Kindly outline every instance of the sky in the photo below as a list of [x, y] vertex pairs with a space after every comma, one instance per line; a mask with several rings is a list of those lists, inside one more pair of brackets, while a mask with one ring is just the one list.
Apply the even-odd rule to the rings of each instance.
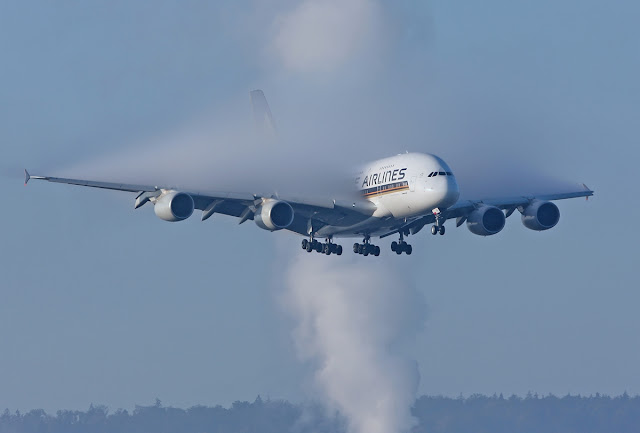
[[[345, 165], [409, 151], [437, 153], [459, 175], [463, 195], [493, 194], [507, 190], [586, 183], [596, 196], [560, 202], [559, 226], [543, 233], [525, 229], [514, 214], [501, 233], [484, 239], [449, 223], [446, 236], [433, 237], [425, 231], [412, 238], [413, 255], [396, 257], [381, 240], [381, 265], [418, 290], [426, 303], [424, 322], [404, 343], [420, 374], [419, 394], [458, 396], [476, 393], [640, 393], [640, 354], [637, 277], [640, 205], [632, 199], [637, 179], [640, 54], [639, 5], [629, 1], [450, 2], [282, 1], [267, 2], [142, 1], [136, 2], [2, 2], [0, 9], [0, 179], [6, 199], [0, 218], [0, 408], [84, 409], [91, 403], [127, 408], [161, 399], [166, 406], [223, 405], [260, 396], [303, 401], [314, 398], [313, 363], [300, 359], [293, 331], [297, 322], [281, 303], [287, 272], [301, 252], [297, 235], [265, 232], [249, 222], [240, 226], [231, 218], [216, 215], [203, 224], [197, 217], [175, 224], [158, 220], [149, 206], [133, 211], [134, 195], [36, 182], [23, 187], [22, 168], [37, 174], [93, 174], [101, 178], [158, 177], [158, 183], [193, 174], [211, 188], [216, 179], [243, 186], [286, 172], [303, 186], [319, 185]], [[248, 91], [264, 89], [286, 150], [298, 150], [274, 166], [260, 163], [281, 152], [269, 147], [248, 149], [232, 139], [251, 119]], [[314, 261], [342, 261], [355, 269], [376, 258], [313, 256]], [[307, 283], [322, 291], [321, 277], [310, 272]], [[182, 134], [195, 126], [207, 130], [196, 137]]]

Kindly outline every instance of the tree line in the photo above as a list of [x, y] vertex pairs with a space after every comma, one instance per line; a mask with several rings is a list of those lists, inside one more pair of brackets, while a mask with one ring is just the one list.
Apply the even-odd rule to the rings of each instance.
[[[60, 410], [54, 415], [39, 409], [23, 412], [5, 410], [0, 417], [0, 433], [244, 433], [307, 433], [346, 433], [347, 420], [338, 413], [328, 413], [317, 405], [300, 405], [281, 400], [264, 400], [259, 397], [253, 402], [235, 402], [229, 408], [200, 406], [183, 409], [163, 406], [159, 400], [152, 406], [137, 406], [131, 411], [120, 409], [111, 412], [106, 406], [92, 405], [85, 411]], [[529, 394], [525, 397], [496, 395], [488, 396], [478, 394], [467, 397], [452, 398], [437, 396], [423, 396], [417, 399], [412, 411], [417, 421], [412, 433], [540, 433], [603, 433], [607, 432], [626, 433], [640, 433], [640, 396], [631, 397], [626, 394], [614, 397], [598, 394], [586, 397], [569, 395], [562, 397]]]

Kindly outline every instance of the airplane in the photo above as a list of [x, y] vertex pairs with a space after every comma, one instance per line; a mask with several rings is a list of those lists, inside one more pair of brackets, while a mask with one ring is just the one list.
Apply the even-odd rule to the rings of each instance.
[[[528, 229], [539, 231], [551, 229], [559, 222], [560, 210], [552, 201], [572, 198], [593, 196], [594, 192], [584, 185], [576, 190], [550, 194], [492, 198], [486, 197], [470, 200], [460, 200], [460, 191], [454, 173], [444, 160], [434, 154], [406, 153], [370, 162], [354, 174], [357, 196], [351, 199], [337, 198], [333, 199], [289, 198], [273, 194], [253, 194], [249, 193], [184, 191], [162, 186], [140, 185], [32, 175], [25, 169], [25, 185], [32, 179], [75, 185], [137, 193], [134, 208], [138, 209], [147, 203], [153, 203], [156, 216], [166, 221], [175, 222], [189, 219], [196, 209], [202, 211], [201, 220], [205, 221], [216, 213], [239, 218], [239, 225], [251, 219], [262, 229], [272, 231], [287, 230], [304, 236], [300, 246], [307, 252], [342, 255], [343, 247], [333, 241], [337, 238], [362, 238], [362, 242], [353, 243], [353, 252], [365, 256], [380, 256], [381, 248], [370, 241], [375, 237], [382, 239], [395, 234], [399, 240], [391, 242], [391, 251], [397, 254], [412, 255], [413, 247], [404, 239], [419, 232], [427, 225], [431, 225], [431, 234], [445, 235], [445, 221], [454, 220], [457, 228], [465, 223], [471, 233], [481, 236], [495, 235], [504, 228], [506, 219], [518, 209], [523, 225]], [[261, 89], [250, 92], [256, 122], [275, 130], [269, 107]]]

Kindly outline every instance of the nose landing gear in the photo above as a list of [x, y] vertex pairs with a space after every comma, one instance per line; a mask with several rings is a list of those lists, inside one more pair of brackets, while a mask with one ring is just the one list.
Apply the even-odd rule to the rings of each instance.
[[441, 212], [439, 208], [434, 208], [432, 212], [435, 218], [435, 224], [432, 226], [431, 231], [432, 235], [437, 235], [439, 232], [440, 236], [445, 234], [444, 220], [441, 216]]
[[439, 225], [434, 225], [431, 227], [431, 231], [432, 235], [436, 235], [439, 233], [440, 235], [444, 235], [445, 233], [445, 226], [443, 225], [437, 226]]

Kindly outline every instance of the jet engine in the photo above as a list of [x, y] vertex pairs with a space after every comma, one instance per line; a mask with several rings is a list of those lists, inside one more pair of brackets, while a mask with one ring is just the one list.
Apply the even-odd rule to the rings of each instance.
[[176, 191], [169, 191], [158, 198], [154, 204], [154, 210], [156, 215], [163, 220], [173, 222], [185, 220], [191, 216], [194, 210], [194, 202], [191, 196], [188, 194]]
[[270, 199], [263, 202], [256, 210], [254, 214], [254, 221], [260, 228], [271, 231], [287, 228], [291, 225], [294, 219], [294, 211], [290, 204], [284, 201]]
[[558, 207], [554, 203], [545, 201], [535, 200], [523, 209], [521, 216], [523, 225], [529, 229], [537, 231], [541, 231], [549, 229], [555, 226], [559, 222], [560, 214]]
[[501, 231], [505, 225], [505, 215], [499, 208], [492, 206], [482, 206], [469, 214], [467, 218], [467, 228], [473, 233], [477, 235], [484, 236], [493, 235]]

